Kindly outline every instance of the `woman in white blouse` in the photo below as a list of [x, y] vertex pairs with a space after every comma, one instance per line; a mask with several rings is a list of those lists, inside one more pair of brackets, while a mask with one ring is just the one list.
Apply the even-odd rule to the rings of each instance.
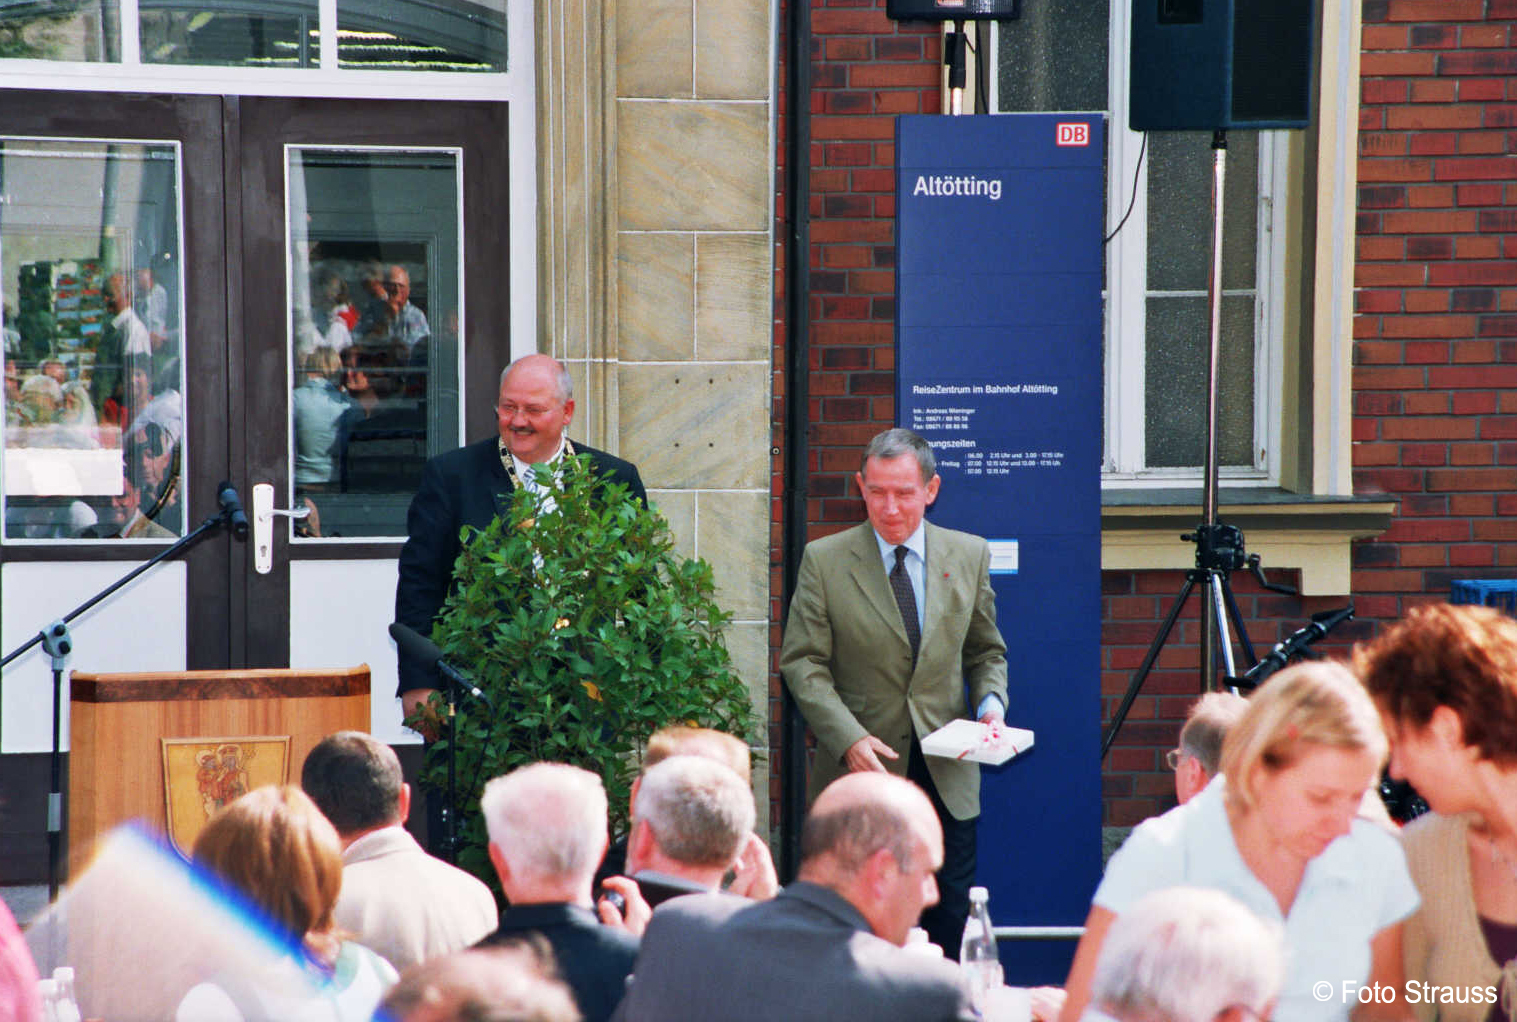
[[1215, 888], [1231, 895], [1262, 918], [1284, 927], [1288, 959], [1286, 978], [1273, 1019], [1280, 1021], [1410, 1017], [1402, 995], [1401, 928], [1419, 902], [1396, 838], [1377, 825], [1356, 818], [1364, 793], [1377, 778], [1388, 748], [1375, 707], [1356, 678], [1342, 664], [1313, 662], [1283, 670], [1260, 688], [1224, 742], [1220, 774], [1190, 802], [1140, 825], [1112, 859], [1098, 888], [1070, 974], [1061, 1022], [1077, 1022], [1086, 1008], [1097, 955], [1112, 922], [1146, 893], [1179, 886]]

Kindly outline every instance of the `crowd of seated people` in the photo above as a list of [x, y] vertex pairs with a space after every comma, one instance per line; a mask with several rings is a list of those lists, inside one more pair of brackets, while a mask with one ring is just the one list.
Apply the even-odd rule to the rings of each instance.
[[[482, 797], [490, 862], [508, 902], [499, 914], [479, 881], [429, 857], [402, 829], [411, 799], [391, 749], [356, 731], [330, 736], [307, 760], [299, 789], [260, 788], [220, 812], [196, 843], [194, 860], [268, 909], [303, 950], [299, 966], [328, 979], [320, 1018], [467, 1019], [974, 1019], [956, 966], [903, 947], [920, 911], [934, 902], [943, 836], [930, 802], [911, 781], [880, 772], [849, 773], [819, 794], [805, 820], [797, 879], [780, 889], [752, 867], [753, 796], [733, 757], [742, 744], [711, 732], [676, 727], [654, 740], [659, 750], [636, 786], [623, 875], [595, 878], [607, 848], [607, 798], [598, 776], [565, 764], [537, 763], [488, 782]], [[1179, 806], [1138, 826], [1105, 869], [1062, 996], [1032, 1003], [1034, 1016], [1074, 1022], [1255, 1022], [1262, 1019], [1512, 1019], [1517, 994], [1517, 619], [1485, 607], [1424, 606], [1355, 650], [1351, 661], [1300, 663], [1276, 674], [1247, 699], [1207, 696], [1193, 711], [1172, 758]], [[258, 1018], [232, 1001], [260, 992], [237, 977], [209, 977], [186, 994], [179, 1018]], [[1412, 781], [1433, 811], [1400, 829], [1364, 807], [1387, 764], [1391, 776]]]

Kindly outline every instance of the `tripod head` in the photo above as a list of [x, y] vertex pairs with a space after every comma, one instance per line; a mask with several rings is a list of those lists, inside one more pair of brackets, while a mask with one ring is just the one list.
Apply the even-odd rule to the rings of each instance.
[[1244, 567], [1247, 563], [1243, 533], [1238, 527], [1219, 523], [1203, 523], [1192, 533], [1182, 534], [1180, 538], [1184, 541], [1196, 543], [1196, 568], [1200, 570], [1229, 572]]

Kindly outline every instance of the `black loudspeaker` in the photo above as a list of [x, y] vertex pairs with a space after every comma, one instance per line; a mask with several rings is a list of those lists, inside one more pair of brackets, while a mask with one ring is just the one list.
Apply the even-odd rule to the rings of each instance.
[[1314, 93], [1318, 15], [1317, 0], [1135, 0], [1132, 4], [1129, 125], [1134, 131], [1299, 128], [1309, 125]]
[[1012, 20], [1020, 18], [1022, 0], [887, 0], [887, 16], [896, 20], [921, 20], [940, 21], [969, 20]]

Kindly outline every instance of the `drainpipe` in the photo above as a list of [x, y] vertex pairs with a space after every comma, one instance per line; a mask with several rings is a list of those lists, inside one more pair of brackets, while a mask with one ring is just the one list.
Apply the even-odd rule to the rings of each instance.
[[[786, 195], [785, 306], [785, 373], [783, 489], [783, 613], [788, 613], [807, 536], [809, 473], [809, 349], [810, 290], [809, 269], [809, 176], [811, 68], [811, 0], [787, 0], [785, 191]], [[787, 688], [781, 687], [781, 764], [780, 879], [788, 883], [798, 870], [801, 826], [806, 809], [806, 724]]]

